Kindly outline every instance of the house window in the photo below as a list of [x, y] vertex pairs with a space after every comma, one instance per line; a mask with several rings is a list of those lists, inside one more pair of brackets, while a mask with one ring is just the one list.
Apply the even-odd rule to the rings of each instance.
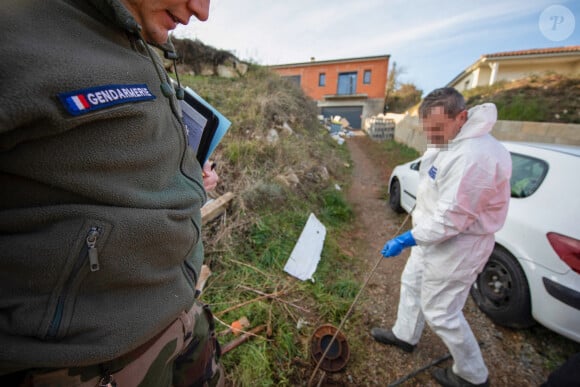
[[299, 75], [293, 75], [291, 76], [282, 76], [282, 79], [284, 79], [290, 82], [294, 83], [298, 86], [302, 85], [301, 84], [301, 76]]
[[365, 84], [370, 84], [371, 82], [371, 70], [366, 70], [364, 71], [363, 82]]
[[356, 72], [351, 72], [347, 73], [340, 73], [338, 76], [338, 86], [337, 95], [347, 95], [356, 94], [357, 74]]
[[320, 73], [319, 76], [319, 80], [318, 85], [321, 86], [325, 86], [326, 84], [326, 74], [324, 73]]

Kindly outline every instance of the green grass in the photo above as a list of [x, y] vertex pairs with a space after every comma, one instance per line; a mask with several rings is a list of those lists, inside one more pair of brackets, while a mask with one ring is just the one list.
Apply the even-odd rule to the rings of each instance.
[[512, 98], [502, 100], [498, 107], [498, 120], [510, 120], [533, 121], [541, 122], [546, 120], [548, 113], [546, 106], [540, 101], [536, 99], [531, 99], [527, 98], [523, 95], [517, 95]]
[[332, 188], [322, 191], [320, 199], [322, 206], [320, 216], [322, 222], [330, 226], [339, 227], [344, 224], [348, 224], [352, 220], [354, 215], [352, 209], [350, 208], [345, 200], [343, 192]]
[[393, 141], [385, 141], [380, 143], [380, 151], [387, 156], [387, 159], [394, 161], [393, 165], [395, 165], [409, 161], [414, 159], [420, 156], [420, 153], [415, 149], [403, 144]]
[[[295, 357], [308, 360], [308, 349], [304, 339], [311, 334], [310, 330], [300, 329], [299, 324], [302, 318], [310, 321], [310, 328], [320, 319], [336, 323], [344, 313], [352, 298], [354, 283], [343, 280], [335, 282], [336, 274], [331, 272], [334, 266], [333, 257], [327, 251], [323, 252], [319, 269], [315, 275], [316, 283], [301, 282], [291, 277], [282, 270], [307, 219], [307, 210], [299, 217], [297, 212], [281, 211], [275, 215], [259, 217], [251, 228], [249, 234], [234, 236], [240, 249], [224, 254], [212, 270], [220, 275], [203, 296], [205, 301], [214, 304], [212, 308], [220, 320], [229, 323], [243, 316], [248, 317], [253, 326], [264, 324], [271, 326], [273, 334], [269, 340], [254, 339], [223, 357], [224, 366], [234, 384], [242, 386], [259, 385], [291, 385], [292, 371], [291, 363]], [[276, 298], [255, 300], [260, 296], [251, 289], [270, 294], [280, 293]], [[246, 303], [248, 304], [221, 315], [220, 311]], [[228, 334], [223, 342], [233, 338]], [[240, 265], [232, 261], [245, 263]]]
[[[252, 224], [245, 229], [232, 231], [229, 250], [220, 252], [218, 257], [206, 257], [214, 262], [212, 269], [216, 277], [210, 280], [202, 299], [212, 305], [212, 309], [221, 321], [229, 323], [243, 316], [248, 317], [253, 326], [264, 324], [271, 326], [273, 334], [269, 341], [262, 339], [254, 339], [223, 357], [224, 366], [233, 383], [240, 386], [261, 385], [294, 385], [296, 380], [291, 362], [296, 358], [309, 361], [307, 340], [314, 327], [323, 322], [338, 324], [348, 309], [359, 286], [354, 279], [340, 271], [338, 264], [347, 260], [341, 253], [336, 241], [340, 230], [352, 221], [352, 212], [343, 196], [343, 192], [330, 188], [310, 193], [308, 202], [295, 192], [287, 190], [273, 202], [269, 196], [276, 184], [264, 182], [264, 188], [256, 190], [264, 193], [257, 202], [263, 204], [251, 212]], [[302, 282], [284, 273], [283, 268], [297, 241], [311, 212], [315, 214], [327, 228], [327, 235], [318, 268], [314, 276], [315, 282]], [[278, 298], [254, 300], [260, 295], [250, 289], [270, 294], [282, 291]], [[223, 314], [228, 309], [247, 302], [247, 304]], [[226, 335], [221, 342], [226, 342], [232, 339], [231, 335]], [[302, 320], [309, 325], [300, 326]]]

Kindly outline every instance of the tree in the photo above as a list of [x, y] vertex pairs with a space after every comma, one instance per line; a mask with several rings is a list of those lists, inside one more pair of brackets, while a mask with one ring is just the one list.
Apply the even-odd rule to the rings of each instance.
[[403, 113], [421, 101], [421, 98], [423, 91], [418, 89], [414, 84], [410, 83], [402, 83], [400, 87], [393, 91], [390, 98], [388, 111], [396, 113]]
[[397, 63], [393, 61], [388, 77], [384, 102], [383, 113], [391, 112], [400, 113], [404, 112], [416, 104], [420, 102], [423, 91], [418, 89], [413, 83], [401, 83], [401, 75], [407, 71], [402, 67], [397, 67]]
[[405, 72], [405, 68], [397, 68], [397, 63], [394, 61], [388, 74], [387, 83], [385, 94], [384, 104], [383, 111], [385, 113], [390, 110], [389, 105], [391, 96], [394, 92], [399, 86], [399, 79], [401, 74]]

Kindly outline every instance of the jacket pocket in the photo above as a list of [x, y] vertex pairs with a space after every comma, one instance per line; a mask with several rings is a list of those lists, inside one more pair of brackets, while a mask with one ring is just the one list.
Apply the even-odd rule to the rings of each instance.
[[75, 304], [77, 300], [80, 285], [87, 276], [93, 274], [101, 269], [101, 261], [98, 250], [102, 250], [113, 226], [98, 220], [88, 220], [83, 225], [77, 236], [77, 240], [66, 264], [62, 271], [62, 275], [51, 295], [45, 319], [43, 337], [47, 340], [55, 340], [63, 337], [68, 330], [73, 314]]

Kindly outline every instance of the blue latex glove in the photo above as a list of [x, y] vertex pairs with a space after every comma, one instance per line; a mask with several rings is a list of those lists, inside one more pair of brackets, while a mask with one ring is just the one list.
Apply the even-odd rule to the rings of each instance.
[[397, 256], [401, 253], [404, 248], [415, 246], [416, 242], [410, 230], [390, 240], [386, 243], [381, 252], [382, 256], [386, 258]]

